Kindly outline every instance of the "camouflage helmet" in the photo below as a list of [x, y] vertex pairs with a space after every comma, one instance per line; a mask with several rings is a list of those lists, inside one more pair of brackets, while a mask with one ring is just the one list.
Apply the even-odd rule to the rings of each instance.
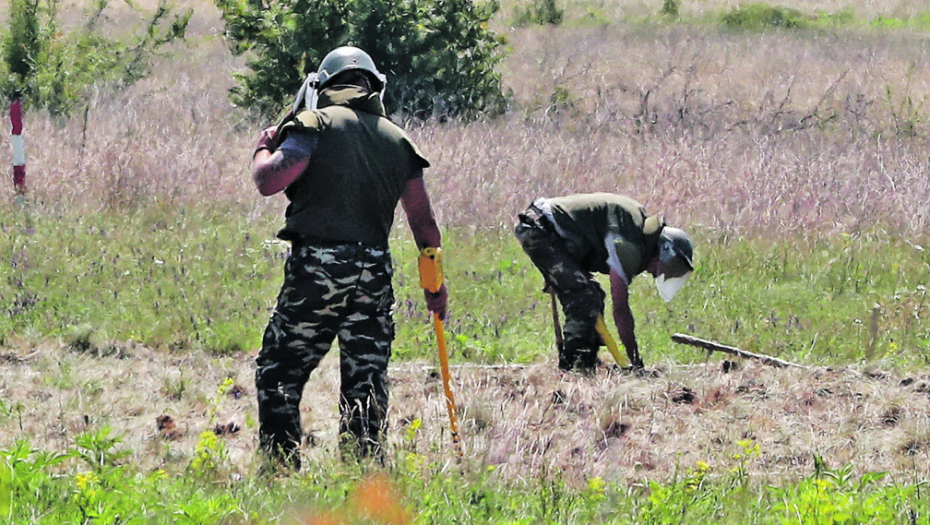
[[387, 78], [378, 71], [371, 57], [365, 51], [353, 46], [342, 46], [331, 51], [324, 57], [317, 72], [320, 89], [326, 87], [327, 83], [342, 72], [353, 70], [361, 70], [369, 74], [371, 78], [373, 90], [378, 92], [383, 91]]

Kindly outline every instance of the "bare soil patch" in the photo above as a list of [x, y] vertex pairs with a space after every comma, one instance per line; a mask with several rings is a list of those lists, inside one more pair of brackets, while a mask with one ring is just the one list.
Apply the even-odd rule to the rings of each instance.
[[[830, 467], [852, 464], [858, 472], [883, 471], [901, 482], [926, 473], [930, 449], [930, 375], [926, 370], [902, 372], [860, 371], [852, 368], [778, 369], [751, 362], [715, 361], [700, 365], [658, 364], [650, 377], [635, 377], [604, 366], [593, 377], [558, 371], [553, 361], [526, 366], [455, 366], [453, 371], [466, 468], [494, 469], [495, 475], [519, 480], [558, 473], [572, 485], [595, 476], [625, 484], [674, 478], [702, 462], [721, 475], [741, 465], [753, 478], [784, 479], [812, 474], [816, 455]], [[173, 355], [137, 347], [109, 356], [95, 356], [60, 347], [0, 352], [0, 447], [8, 448], [15, 440], [25, 438], [36, 448], [61, 451], [73, 446], [75, 435], [108, 427], [123, 438], [119, 448], [133, 450], [129, 461], [146, 469], [184, 470], [203, 431], [213, 431], [226, 441], [232, 470], [245, 474], [254, 472], [257, 435], [252, 356], [218, 357], [200, 354]], [[412, 453], [443, 463], [454, 461], [440, 378], [430, 363], [393, 364], [389, 440], [393, 461]], [[304, 450], [309, 464], [329, 462], [336, 454], [338, 367], [335, 349], [308, 382], [302, 407], [307, 438]], [[758, 454], [746, 454], [748, 441], [759, 444]], [[409, 425], [419, 419], [421, 426], [415, 433]]]

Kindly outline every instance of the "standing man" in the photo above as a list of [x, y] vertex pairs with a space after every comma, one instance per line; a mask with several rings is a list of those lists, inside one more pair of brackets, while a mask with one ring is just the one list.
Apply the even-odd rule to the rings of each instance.
[[[381, 99], [386, 80], [367, 53], [349, 45], [332, 50], [321, 62], [318, 72], [312, 73], [298, 97], [294, 119], [262, 131], [253, 157], [252, 176], [260, 194], [267, 196], [283, 191], [290, 202], [286, 211], [286, 223], [277, 236], [292, 243], [292, 252], [286, 262], [283, 283], [256, 362], [260, 449], [273, 460], [299, 470], [302, 433], [299, 408], [305, 382], [338, 337], [340, 352], [341, 391], [340, 402], [340, 442], [342, 453], [381, 457], [381, 435], [385, 429], [388, 400], [387, 367], [394, 335], [392, 269], [388, 240], [398, 200], [402, 203], [418, 249], [440, 248], [441, 237], [423, 180], [423, 169], [430, 165], [403, 130], [387, 119]], [[447, 294], [444, 284], [436, 294], [426, 293], [427, 308], [445, 318]]]
[[596, 328], [605, 306], [605, 293], [593, 277], [592, 272], [609, 274], [613, 307], [613, 317], [621, 339], [633, 368], [643, 368], [634, 329], [634, 320], [629, 304], [629, 286], [634, 276], [646, 271], [653, 275], [661, 297], [667, 302], [673, 298], [693, 270], [691, 240], [684, 231], [665, 225], [661, 218], [647, 216], [643, 206], [629, 197], [606, 193], [594, 193], [552, 198], [538, 198], [521, 214], [514, 232], [523, 248], [545, 278], [547, 291], [557, 294], [565, 315], [564, 343], [559, 347], [559, 369], [592, 372], [598, 364], [597, 351], [603, 341]]

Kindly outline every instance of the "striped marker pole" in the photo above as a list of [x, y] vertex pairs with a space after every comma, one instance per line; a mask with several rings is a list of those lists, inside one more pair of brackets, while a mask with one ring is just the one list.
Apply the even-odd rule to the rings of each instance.
[[14, 188], [17, 194], [22, 195], [26, 194], [25, 183], [25, 159], [24, 144], [22, 134], [22, 107], [21, 100], [17, 98], [12, 101], [10, 105], [10, 116], [12, 127], [13, 165], [13, 182]]

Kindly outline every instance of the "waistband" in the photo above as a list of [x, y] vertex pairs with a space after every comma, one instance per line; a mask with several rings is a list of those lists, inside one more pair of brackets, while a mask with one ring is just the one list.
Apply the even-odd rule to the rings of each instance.
[[290, 232], [283, 231], [278, 234], [279, 239], [291, 242], [292, 246], [296, 247], [305, 246], [313, 246], [325, 248], [352, 247], [360, 247], [375, 250], [388, 250], [388, 245], [365, 243], [357, 241], [335, 240], [309, 235], [297, 234]]

